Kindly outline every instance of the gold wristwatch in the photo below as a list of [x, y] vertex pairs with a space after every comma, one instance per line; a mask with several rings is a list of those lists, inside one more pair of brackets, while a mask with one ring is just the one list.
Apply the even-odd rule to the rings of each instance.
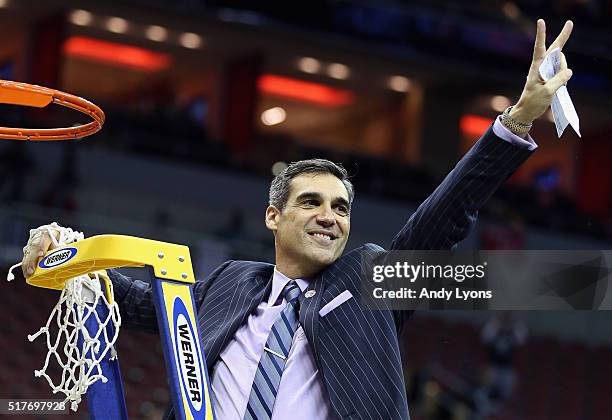
[[523, 136], [527, 134], [530, 130], [532, 126], [532, 123], [528, 124], [522, 123], [515, 120], [509, 115], [511, 110], [512, 110], [513, 106], [510, 106], [504, 111], [501, 117], [501, 123], [513, 133], [519, 136]]

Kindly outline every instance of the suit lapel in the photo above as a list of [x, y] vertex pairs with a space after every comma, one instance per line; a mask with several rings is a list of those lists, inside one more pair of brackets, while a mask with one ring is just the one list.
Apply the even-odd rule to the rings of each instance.
[[[346, 254], [333, 264], [323, 271], [315, 278], [306, 291], [315, 290], [315, 295], [310, 298], [305, 298], [306, 292], [301, 296], [300, 317], [300, 321], [315, 356], [317, 366], [325, 386], [328, 386], [324, 373], [322, 358], [321, 354], [325, 353], [322, 348], [322, 338], [320, 331], [321, 318], [319, 314], [320, 309], [343, 291], [349, 289], [346, 279], [346, 272], [348, 271], [354, 274], [350, 269], [354, 270], [350, 263], [354, 264], [356, 256], [352, 251], [351, 253]], [[353, 299], [357, 298], [356, 290], [352, 287]]]
[[[300, 297], [300, 323], [311, 346], [316, 359], [316, 363], [319, 369], [320, 374], [323, 375], [321, 364], [319, 346], [319, 312], [323, 299], [326, 283], [325, 271], [313, 280], [306, 290]], [[314, 296], [306, 297], [311, 291], [315, 292]]]
[[[225, 305], [215, 305], [215, 301], [204, 302], [203, 309], [200, 319], [202, 334], [201, 336], [205, 353], [208, 370], [211, 371], [218, 358], [221, 351], [233, 337], [239, 327], [245, 323], [248, 316], [262, 301], [270, 292], [272, 283], [271, 276], [257, 275], [253, 277], [247, 276], [231, 283], [219, 284], [225, 289], [222, 293], [229, 297], [229, 303]], [[207, 305], [212, 309], [207, 311]]]

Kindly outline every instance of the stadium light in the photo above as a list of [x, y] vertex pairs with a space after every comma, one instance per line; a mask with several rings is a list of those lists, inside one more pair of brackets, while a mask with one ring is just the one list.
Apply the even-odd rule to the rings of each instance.
[[521, 14], [520, 10], [516, 4], [510, 1], [508, 1], [502, 6], [502, 10], [504, 14], [505, 15], [509, 18], [511, 19], [515, 19], [519, 18]]
[[509, 98], [505, 96], [500, 95], [496, 95], [491, 98], [490, 104], [491, 108], [497, 112], [503, 112], [507, 107], [511, 105], [511, 102]]
[[261, 119], [262, 123], [268, 126], [277, 125], [285, 121], [286, 117], [286, 112], [283, 108], [279, 107], [274, 107], [264, 111], [261, 115]]
[[347, 79], [350, 75], [350, 71], [349, 67], [343, 64], [339, 63], [330, 63], [327, 69], [327, 73], [331, 78], [342, 80]]
[[87, 37], [73, 36], [68, 39], [64, 44], [63, 51], [66, 55], [99, 62], [120, 67], [125, 67], [147, 72], [154, 72], [163, 70], [169, 67], [172, 63], [172, 59], [170, 55], [153, 51], [130, 45], [111, 42], [101, 40]]
[[157, 25], [151, 25], [146, 29], [145, 33], [146, 37], [152, 41], [161, 42], [166, 40], [168, 35], [168, 31], [164, 27]]
[[470, 114], [465, 114], [460, 119], [460, 130], [462, 134], [471, 137], [478, 137], [482, 135], [490, 126], [492, 122], [491, 118]]
[[260, 76], [257, 82], [258, 89], [265, 94], [280, 96], [328, 107], [336, 107], [348, 105], [354, 101], [355, 97], [354, 93], [350, 91], [336, 88], [322, 84], [295, 79], [269, 74], [265, 74]]
[[117, 17], [112, 17], [107, 20], [106, 24], [106, 28], [110, 31], [114, 33], [125, 33], [127, 30], [129, 26], [128, 22], [125, 19]]
[[310, 57], [302, 57], [298, 62], [298, 68], [303, 72], [311, 74], [317, 73], [320, 71], [321, 65], [320, 61], [314, 58]]
[[70, 15], [70, 22], [76, 25], [83, 26], [87, 26], [91, 24], [93, 20], [93, 15], [89, 12], [85, 10], [79, 9], [73, 11]]
[[410, 89], [411, 83], [409, 79], [403, 76], [396, 75], [390, 77], [387, 84], [390, 89], [399, 92], [405, 93]]
[[179, 38], [179, 42], [182, 46], [186, 48], [195, 49], [200, 48], [203, 42], [202, 37], [194, 33], [188, 32], [182, 34]]
[[274, 176], [276, 176], [282, 172], [282, 171], [288, 167], [287, 163], [282, 161], [278, 161], [274, 163], [271, 168], [271, 171]]

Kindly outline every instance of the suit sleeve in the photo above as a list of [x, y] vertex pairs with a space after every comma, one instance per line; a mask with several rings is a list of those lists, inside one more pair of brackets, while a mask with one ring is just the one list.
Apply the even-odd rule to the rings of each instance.
[[215, 269], [204, 281], [197, 281], [194, 285], [194, 297], [195, 303], [197, 310], [201, 307], [205, 296], [208, 291], [213, 283], [224, 270], [233, 263], [233, 260], [228, 260]]
[[532, 151], [514, 145], [501, 139], [490, 128], [466, 154], [435, 190], [419, 207], [392, 241], [390, 250], [408, 249], [419, 250], [450, 249], [459, 242], [467, 237], [476, 220], [478, 211], [502, 183], [531, 155]]
[[[130, 278], [113, 269], [107, 271], [114, 288], [114, 297], [118, 304], [122, 318], [122, 325], [127, 328], [141, 330], [154, 333], [158, 333], [158, 326], [155, 307], [153, 300], [152, 286], [148, 283], [140, 280]], [[193, 287], [194, 298], [196, 306], [196, 310], [200, 307], [206, 293], [212, 283], [217, 277], [232, 261], [227, 261], [217, 268], [206, 280], [200, 281], [196, 281]]]
[[151, 286], [149, 283], [126, 276], [113, 269], [107, 271], [109, 277], [113, 283], [115, 300], [118, 304], [122, 320], [122, 326], [131, 329], [141, 330], [154, 333], [158, 333], [158, 327]]

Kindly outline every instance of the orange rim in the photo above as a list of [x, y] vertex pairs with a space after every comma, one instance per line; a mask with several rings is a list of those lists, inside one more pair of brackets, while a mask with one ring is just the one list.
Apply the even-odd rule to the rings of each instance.
[[11, 81], [0, 80], [0, 103], [41, 108], [45, 107], [51, 103], [70, 108], [87, 115], [94, 120], [90, 122], [79, 126], [62, 128], [36, 129], [0, 127], [0, 139], [40, 141], [71, 140], [89, 136], [99, 131], [103, 126], [105, 119], [105, 114], [98, 106], [87, 100], [64, 92], [40, 86]]

